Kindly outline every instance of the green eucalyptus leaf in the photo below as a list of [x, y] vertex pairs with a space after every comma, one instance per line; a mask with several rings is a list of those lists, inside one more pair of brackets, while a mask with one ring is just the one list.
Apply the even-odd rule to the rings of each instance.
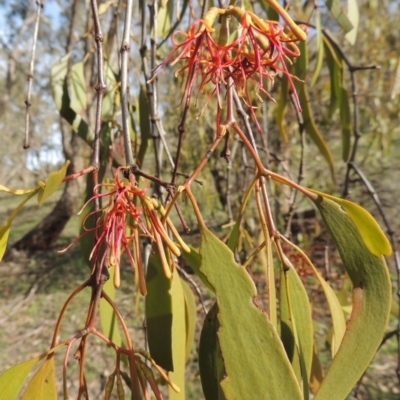
[[139, 96], [139, 110], [140, 132], [140, 136], [141, 140], [137, 156], [138, 161], [139, 165], [143, 164], [145, 154], [147, 150], [148, 144], [149, 139], [150, 140], [151, 136], [150, 113], [150, 106], [145, 87], [141, 85]]
[[[305, 84], [301, 82], [296, 82], [296, 86], [302, 111], [304, 129], [317, 147], [319, 151], [326, 161], [329, 167], [333, 181], [335, 181], [334, 165], [333, 158], [329, 147], [318, 128], [315, 122], [307, 89]], [[303, 81], [306, 77], [308, 66], [308, 51], [305, 43], [300, 43], [299, 47], [301, 54], [295, 64], [294, 72], [297, 77]]]
[[[111, 340], [115, 344], [118, 346], [122, 346], [122, 342], [121, 335], [119, 329], [118, 320], [116, 315], [113, 309], [107, 301], [103, 297], [100, 300], [99, 312], [101, 325], [103, 334]], [[115, 300], [115, 289], [113, 281], [115, 270], [114, 266], [108, 269], [110, 276], [109, 278], [103, 287], [104, 292], [112, 299], [110, 300]]]
[[336, 110], [341, 107], [341, 100], [343, 88], [342, 89], [343, 67], [343, 63], [341, 58], [335, 50], [335, 46], [324, 34], [323, 38], [324, 44], [324, 52], [325, 54], [330, 76], [330, 103], [329, 114], [331, 118]]
[[40, 187], [28, 192], [30, 193], [26, 196], [24, 200], [19, 204], [6, 221], [0, 228], [0, 262], [3, 257], [6, 250], [7, 245], [11, 226], [14, 219], [18, 213], [29, 200], [38, 193], [41, 189]]
[[313, 192], [325, 198], [333, 201], [342, 207], [347, 213], [355, 225], [364, 243], [370, 252], [376, 256], [386, 255], [389, 256], [392, 252], [392, 248], [390, 243], [386, 236], [379, 225], [370, 213], [362, 207], [357, 204], [345, 199], [340, 198], [310, 189]]
[[342, 8], [340, 4], [340, 0], [325, 0], [325, 2], [328, 8], [333, 16], [345, 32], [349, 32], [354, 28], [353, 25], [343, 9]]
[[71, 101], [70, 105], [72, 109], [76, 111], [78, 114], [87, 109], [87, 90], [85, 82], [84, 71], [84, 62], [79, 62], [72, 65], [71, 70], [71, 88], [70, 93]]
[[284, 122], [284, 115], [285, 117], [288, 102], [288, 98], [289, 80], [284, 74], [280, 80], [281, 83], [280, 88], [280, 94], [276, 110], [276, 119], [279, 130], [283, 140], [286, 144], [288, 142], [288, 138]]
[[23, 362], [12, 367], [4, 372], [0, 377], [1, 398], [4, 400], [15, 400], [17, 397], [24, 383], [32, 369], [41, 359], [42, 357], [40, 356], [33, 359]]
[[299, 382], [303, 387], [304, 399], [308, 399], [309, 390], [308, 384], [311, 374], [314, 341], [313, 336], [313, 324], [310, 304], [307, 293], [296, 271], [287, 259], [288, 271], [281, 273], [280, 309], [281, 327], [281, 336], [287, 353]]
[[[173, 310], [171, 291], [172, 280], [165, 277], [159, 256], [157, 253], [149, 257], [146, 278], [146, 284], [148, 292], [145, 298], [145, 307], [147, 330], [148, 343], [151, 356], [158, 365], [168, 371], [174, 371], [173, 359], [172, 338]], [[186, 344], [182, 337], [182, 343]]]
[[220, 383], [227, 400], [236, 399], [245, 400], [265, 398], [267, 392], [271, 398], [279, 398], [301, 399], [302, 395], [297, 381], [276, 330], [269, 320], [267, 316], [255, 303], [256, 289], [253, 282], [244, 267], [239, 266], [234, 260], [233, 252], [211, 232], [203, 226], [201, 230], [201, 270], [215, 290], [219, 307], [218, 320], [220, 325], [218, 336], [226, 373], [226, 377]]
[[194, 295], [192, 291], [186, 281], [181, 280], [182, 287], [184, 295], [185, 313], [186, 338], [186, 363], [190, 356], [191, 351], [193, 347], [195, 335], [197, 314], [196, 303]]
[[345, 38], [351, 45], [355, 45], [357, 36], [359, 21], [359, 13], [358, 0], [348, 0], [348, 10], [347, 14], [350, 21], [353, 26], [353, 29], [346, 33]]
[[51, 196], [59, 187], [62, 183], [64, 178], [65, 178], [70, 161], [68, 159], [63, 167], [58, 171], [51, 173], [45, 183], [45, 187], [41, 189], [38, 193], [38, 203], [41, 207], [45, 200]]
[[194, 247], [189, 246], [191, 251], [188, 253], [184, 251], [182, 251], [182, 256], [186, 262], [187, 262], [194, 272], [201, 280], [204, 285], [212, 292], [214, 292], [214, 289], [206, 277], [201, 271], [200, 269], [201, 265], [201, 257], [197, 249], [193, 248]]
[[173, 315], [172, 324], [172, 343], [173, 371], [169, 373], [169, 378], [179, 387], [180, 391], [178, 393], [169, 386], [169, 400], [185, 400], [185, 376], [186, 354], [187, 336], [185, 304], [184, 292], [182, 286], [182, 282], [177, 270], [175, 269], [173, 274], [171, 286], [172, 310]]
[[76, 111], [72, 107], [73, 103], [75, 107], [80, 102], [71, 100], [67, 83], [67, 76], [68, 64], [70, 55], [66, 55], [51, 68], [50, 77], [50, 81], [54, 102], [55, 100], [56, 107], [60, 114], [71, 126], [74, 132], [78, 134], [85, 142], [90, 143], [94, 140], [94, 133], [90, 128], [85, 120], [84, 120], [79, 113], [81, 110]]
[[[382, 340], [388, 321], [391, 303], [391, 284], [389, 272], [383, 257], [373, 254], [361, 234], [360, 229], [365, 230], [373, 229], [367, 224], [361, 227], [359, 218], [366, 213], [357, 211], [357, 223], [349, 213], [354, 211], [354, 206], [344, 209], [343, 205], [326, 197], [319, 196], [315, 202], [336, 245], [353, 286], [352, 312], [339, 350], [334, 358], [330, 367], [315, 396], [315, 400], [345, 399], [370, 363]], [[380, 237], [381, 233], [379, 228], [375, 235], [369, 231], [369, 235]]]
[[343, 89], [341, 90], [340, 113], [340, 119], [342, 127], [342, 157], [343, 161], [347, 163], [349, 159], [350, 155], [350, 151], [352, 130], [351, 117], [350, 108], [347, 91]]
[[57, 399], [57, 390], [56, 386], [55, 377], [54, 354], [51, 354], [40, 368], [33, 377], [25, 391], [23, 397], [22, 395], [22, 400], [29, 400], [33, 399], [38, 400], [48, 400]]
[[320, 74], [322, 67], [324, 55], [324, 46], [322, 36], [321, 15], [320, 11], [321, 10], [317, 9], [316, 16], [316, 23], [317, 45], [317, 61], [314, 73], [311, 80], [311, 87], [313, 87], [317, 80]]
[[225, 375], [225, 370], [217, 334], [219, 329], [218, 312], [219, 311], [217, 302], [216, 301], [207, 314], [204, 321], [200, 337], [199, 350], [199, 365], [201, 381], [204, 395], [206, 400], [225, 400], [225, 398], [220, 383]]
[[317, 147], [322, 156], [323, 156], [329, 167], [331, 175], [333, 181], [335, 181], [334, 163], [332, 154], [328, 145], [324, 139], [315, 122], [312, 112], [310, 100], [305, 85], [300, 88], [299, 95], [300, 103], [302, 107], [303, 113], [304, 129]]

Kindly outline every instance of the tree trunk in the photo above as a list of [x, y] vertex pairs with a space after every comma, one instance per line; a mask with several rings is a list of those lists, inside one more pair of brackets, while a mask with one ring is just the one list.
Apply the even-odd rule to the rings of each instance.
[[[86, 181], [84, 177], [71, 181], [65, 184], [64, 192], [52, 211], [37, 225], [14, 244], [13, 248], [30, 252], [49, 249], [56, 241], [70, 218], [77, 213], [81, 204]], [[86, 166], [88, 157], [84, 155], [86, 154], [89, 148], [80, 137], [72, 132], [68, 123], [63, 120], [60, 121], [63, 139], [63, 145], [65, 157], [71, 161], [67, 173], [70, 174], [81, 170]]]

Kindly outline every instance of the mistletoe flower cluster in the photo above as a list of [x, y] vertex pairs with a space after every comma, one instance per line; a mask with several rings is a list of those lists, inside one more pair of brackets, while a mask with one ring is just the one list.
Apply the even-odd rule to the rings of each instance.
[[[169, 56], [160, 66], [156, 73], [167, 64], [174, 65], [180, 62], [184, 64], [177, 70], [175, 76], [185, 73], [186, 77], [182, 100], [188, 108], [193, 92], [193, 87], [197, 77], [200, 82], [196, 98], [205, 91], [206, 87], [212, 87], [200, 115], [215, 94], [218, 98], [219, 110], [223, 108], [221, 97], [221, 87], [230, 84], [235, 86], [240, 97], [244, 98], [250, 109], [254, 120], [260, 130], [252, 104], [249, 89], [249, 81], [253, 82], [257, 90], [272, 98], [265, 87], [264, 78], [268, 79], [272, 84], [277, 73], [283, 73], [288, 79], [296, 101], [296, 106], [300, 109], [299, 101], [293, 81], [297, 77], [291, 76], [286, 63], [292, 64], [289, 57], [296, 58], [301, 54], [295, 42], [306, 40], [306, 33], [297, 26], [286, 13], [282, 16], [290, 27], [286, 32], [283, 25], [276, 21], [264, 21], [251, 12], [247, 12], [237, 7], [230, 6], [226, 10], [214, 7], [207, 12], [202, 19], [196, 21], [187, 32], [179, 31], [172, 36], [172, 42], [175, 48]], [[230, 20], [237, 21], [237, 29], [233, 32], [229, 32]], [[221, 25], [218, 32], [212, 27], [221, 16]]]
[[[149, 198], [146, 194], [147, 189], [139, 188], [133, 174], [129, 174], [129, 169], [122, 167], [117, 169], [114, 182], [101, 184], [96, 187], [94, 191], [96, 194], [85, 204], [84, 208], [98, 200], [103, 204], [99, 211], [90, 211], [83, 221], [84, 233], [62, 251], [68, 250], [75, 242], [90, 232], [95, 232], [95, 242], [89, 258], [92, 263], [93, 269], [99, 264], [99, 274], [103, 267], [115, 267], [114, 282], [115, 287], [120, 287], [120, 267], [121, 255], [125, 251], [132, 266], [138, 275], [138, 282], [140, 290], [143, 295], [147, 293], [141, 256], [140, 238], [145, 237], [157, 246], [164, 272], [167, 277], [171, 277], [170, 263], [167, 258], [164, 246], [165, 243], [170, 252], [177, 256], [181, 254], [178, 246], [171, 240], [165, 227], [166, 224], [178, 241], [180, 246], [187, 251], [191, 251], [182, 240], [169, 219], [164, 222], [162, 220], [163, 209], [156, 200]], [[89, 222], [93, 217], [96, 221], [95, 226], [91, 228]], [[128, 178], [121, 178], [122, 172], [127, 172]]]

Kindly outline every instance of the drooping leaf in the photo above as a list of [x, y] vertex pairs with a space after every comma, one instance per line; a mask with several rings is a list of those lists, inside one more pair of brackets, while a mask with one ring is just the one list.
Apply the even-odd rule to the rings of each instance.
[[[325, 197], [319, 196], [315, 202], [336, 245], [353, 286], [352, 312], [339, 350], [334, 358], [330, 367], [315, 396], [315, 400], [330, 400], [334, 398], [345, 398], [368, 366], [380, 344], [386, 328], [390, 311], [391, 295], [391, 283], [389, 273], [383, 257], [375, 255], [371, 252], [360, 232], [360, 226], [356, 225], [353, 218], [335, 202]], [[379, 229], [375, 234], [370, 232], [372, 236], [380, 237], [381, 233]], [[367, 225], [364, 229], [373, 229]], [[351, 368], [348, 367], [351, 358]]]
[[[181, 12], [176, 14], [178, 14], [175, 22], [174, 23], [171, 27], [169, 31], [164, 33], [164, 39], [159, 43], [157, 47], [160, 48], [169, 38], [176, 30], [177, 29], [185, 14], [187, 7], [189, 3], [189, 0], [183, 0], [182, 7], [180, 11]], [[169, 0], [169, 2], [173, 3], [173, 0]]]
[[345, 32], [349, 32], [350, 31], [354, 28], [350, 20], [343, 9], [342, 8], [340, 4], [340, 0], [325, 0], [325, 2], [332, 15], [336, 20]]
[[103, 99], [102, 110], [102, 121], [113, 121], [115, 118], [115, 113], [119, 110], [120, 104], [120, 97], [119, 84], [117, 78], [118, 77], [111, 67], [108, 62], [104, 62], [104, 69], [105, 83], [107, 88]]
[[358, 29], [359, 21], [359, 14], [358, 1], [356, 0], [349, 0], [347, 1], [348, 5], [347, 14], [349, 20], [353, 26], [353, 29], [352, 29], [346, 33], [345, 38], [351, 45], [354, 45], [356, 41]]
[[[306, 84], [301, 82], [296, 82], [296, 86], [302, 111], [303, 122], [305, 131], [317, 147], [319, 151], [326, 161], [329, 167], [333, 181], [335, 181], [334, 165], [333, 158], [329, 147], [318, 128], [314, 120]], [[301, 54], [294, 66], [296, 76], [300, 79], [305, 80], [308, 67], [308, 51], [305, 43], [300, 43], [299, 47]]]
[[168, 35], [171, 29], [172, 24], [173, 20], [174, 8], [174, 1], [168, 0], [165, 4], [161, 4], [158, 10], [158, 22], [157, 20], [158, 30], [157, 35], [163, 39]]
[[42, 357], [40, 356], [33, 359], [23, 362], [12, 367], [4, 372], [0, 377], [1, 398], [4, 400], [15, 400], [17, 397], [24, 383], [32, 369], [41, 359]]
[[146, 279], [146, 284], [148, 292], [145, 298], [146, 316], [148, 343], [151, 356], [158, 365], [168, 371], [173, 371], [172, 333], [173, 313], [173, 307], [171, 295], [171, 280], [165, 277], [159, 256], [156, 254], [150, 257], [147, 270]]
[[40, 368], [33, 377], [25, 391], [22, 400], [29, 400], [33, 399], [38, 400], [48, 400], [57, 399], [57, 391], [55, 379], [55, 373], [54, 356], [55, 355], [51, 354]]
[[342, 95], [342, 87], [343, 69], [342, 60], [336, 52], [334, 46], [330, 40], [324, 35], [323, 37], [324, 45], [324, 52], [325, 54], [330, 76], [330, 83], [331, 89], [329, 114], [331, 118], [336, 110], [336, 109], [340, 108], [340, 104]]
[[315, 394], [318, 390], [322, 382], [324, 377], [324, 373], [318, 355], [318, 347], [316, 342], [314, 342], [314, 346], [312, 364], [311, 374], [310, 379], [309, 386], [312, 393]]
[[45, 200], [51, 196], [60, 186], [66, 174], [70, 162], [71, 161], [67, 160], [63, 167], [58, 171], [51, 173], [45, 183], [45, 187], [40, 189], [38, 196], [38, 203], [41, 207]]
[[329, 167], [331, 175], [333, 181], [335, 181], [334, 163], [332, 154], [328, 145], [324, 139], [315, 122], [313, 116], [309, 98], [305, 85], [299, 90], [299, 95], [300, 103], [302, 107], [303, 113], [304, 126], [305, 130], [312, 140], [327, 163]]
[[38, 188], [29, 189], [23, 190], [25, 189], [11, 189], [6, 187], [2, 185], [0, 185], [0, 191], [2, 192], [9, 193], [15, 195], [20, 195], [29, 194], [33, 192], [38, 190]]
[[172, 344], [173, 370], [169, 374], [170, 379], [179, 387], [180, 391], [178, 393], [169, 386], [169, 399], [174, 400], [185, 400], [185, 376], [186, 354], [186, 345], [187, 337], [185, 305], [184, 293], [182, 287], [182, 283], [177, 270], [175, 269], [173, 274], [171, 287], [172, 307], [173, 318], [172, 321]]
[[288, 360], [281, 341], [275, 329], [264, 312], [254, 304], [256, 290], [253, 282], [244, 268], [236, 264], [232, 253], [229, 248], [207, 229], [203, 226], [201, 230], [201, 270], [215, 289], [219, 308], [218, 319], [220, 326], [218, 333], [218, 337], [227, 376], [220, 382], [226, 399], [255, 399], [264, 398], [267, 391], [272, 398], [302, 399], [298, 383]]
[[72, 65], [71, 70], [71, 102], [70, 104], [72, 109], [74, 109], [78, 114], [87, 109], [87, 90], [85, 82], [84, 71], [84, 62], [79, 62]]
[[14, 219], [18, 213], [29, 200], [38, 193], [41, 188], [39, 187], [29, 193], [27, 197], [21, 202], [6, 221], [0, 228], [0, 261], [1, 261], [3, 257], [6, 250], [9, 235], [11, 226]]
[[191, 251], [190, 252], [190, 253], [183, 251], [182, 252], [182, 256], [192, 269], [196, 275], [200, 278], [202, 282], [210, 291], [214, 292], [214, 289], [203, 273], [202, 273], [200, 269], [201, 265], [201, 257], [197, 249], [193, 248], [194, 247], [189, 246]]
[[307, 399], [309, 391], [308, 382], [311, 375], [312, 358], [314, 341], [313, 338], [313, 324], [310, 305], [307, 293], [295, 269], [287, 259], [286, 266], [289, 270], [281, 274], [280, 310], [281, 322], [281, 330], [282, 340], [285, 346], [288, 356], [291, 361], [299, 383], [303, 386], [304, 399]]
[[186, 362], [188, 361], [191, 351], [193, 347], [195, 334], [197, 314], [195, 297], [192, 291], [186, 281], [181, 280], [182, 288], [184, 293], [185, 309], [185, 315], [186, 337]]
[[325, 198], [333, 201], [342, 207], [347, 213], [352, 220], [358, 231], [364, 243], [370, 252], [376, 256], [387, 255], [387, 256], [391, 255], [392, 251], [391, 245], [389, 241], [379, 225], [370, 213], [362, 207], [357, 204], [345, 199], [340, 198], [310, 189], [313, 192]]
[[86, 121], [82, 118], [78, 111], [74, 110], [71, 105], [71, 100], [67, 83], [67, 75], [68, 65], [70, 54], [59, 60], [51, 69], [50, 80], [53, 98], [55, 102], [57, 110], [59, 111], [61, 116], [70, 124], [74, 132], [78, 134], [85, 142], [91, 144], [94, 138], [94, 133], [88, 125]]
[[317, 61], [313, 76], [312, 77], [310, 86], [313, 87], [317, 80], [320, 74], [322, 68], [324, 53], [324, 46], [322, 36], [321, 15], [320, 11], [321, 10], [317, 9], [316, 14], [316, 24], [317, 44], [316, 42], [317, 48]]
[[225, 371], [217, 334], [219, 329], [218, 312], [219, 311], [217, 302], [216, 301], [207, 314], [204, 321], [201, 333], [199, 347], [199, 365], [201, 381], [204, 395], [207, 400], [225, 400], [225, 399], [220, 382], [225, 375]]
[[139, 165], [143, 165], [144, 158], [148, 145], [148, 141], [151, 137], [150, 114], [150, 110], [149, 101], [147, 96], [145, 87], [141, 85], [139, 96], [139, 110], [140, 132], [140, 137], [141, 139], [137, 157]]
[[281, 83], [280, 94], [276, 110], [276, 119], [279, 130], [283, 140], [286, 144], [288, 142], [288, 138], [284, 123], [284, 117], [286, 112], [288, 101], [288, 95], [289, 81], [286, 76], [282, 76]]
[[341, 135], [342, 137], [342, 157], [343, 161], [347, 163], [349, 159], [350, 155], [351, 137], [352, 132], [351, 119], [350, 108], [347, 91], [343, 89], [341, 90], [340, 113], [340, 119], [342, 127]]
[[243, 216], [245, 212], [248, 201], [250, 197], [253, 192], [253, 189], [257, 181], [257, 179], [256, 178], [248, 188], [246, 193], [245, 194], [241, 203], [241, 207], [237, 218], [234, 226], [230, 234], [227, 242], [227, 246], [231, 249], [232, 252], [235, 252], [236, 250], [240, 235], [240, 229], [242, 221]]
[[[119, 346], [121, 346], [122, 342], [121, 336], [118, 323], [117, 316], [112, 308], [104, 298], [101, 298], [100, 301], [99, 312], [101, 325], [103, 334], [110, 339], [114, 343]], [[114, 279], [115, 267], [111, 267], [108, 269], [110, 277], [103, 287], [104, 292], [112, 299], [110, 300], [115, 300], [115, 288], [113, 283]]]

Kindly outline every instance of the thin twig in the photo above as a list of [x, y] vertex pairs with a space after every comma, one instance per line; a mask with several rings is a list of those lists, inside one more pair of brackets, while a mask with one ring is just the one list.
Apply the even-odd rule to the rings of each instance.
[[123, 36], [120, 50], [121, 56], [120, 78], [121, 80], [121, 100], [122, 122], [124, 144], [125, 160], [126, 164], [130, 166], [134, 164], [131, 145], [129, 120], [130, 118], [128, 106], [129, 101], [128, 78], [128, 68], [130, 48], [131, 16], [132, 16], [133, 0], [127, 0]]
[[30, 115], [29, 111], [32, 104], [31, 101], [31, 94], [33, 82], [34, 72], [35, 59], [37, 40], [39, 28], [41, 12], [43, 7], [43, 3], [38, 0], [36, 1], [37, 7], [35, 25], [33, 37], [32, 52], [31, 54], [30, 67], [28, 75], [28, 85], [27, 94], [25, 102], [26, 107], [25, 126], [25, 137], [23, 147], [25, 149], [29, 148]]

